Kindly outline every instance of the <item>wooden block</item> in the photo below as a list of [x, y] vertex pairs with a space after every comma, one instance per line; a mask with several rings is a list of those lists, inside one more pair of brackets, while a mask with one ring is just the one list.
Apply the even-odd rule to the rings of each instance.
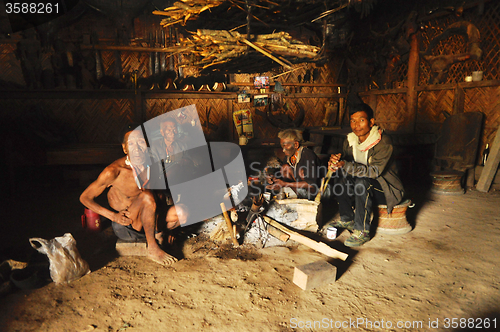
[[120, 256], [146, 256], [147, 254], [147, 244], [144, 240], [144, 242], [129, 242], [118, 239], [115, 247]]
[[319, 261], [311, 263], [304, 265], [295, 267], [294, 272], [293, 283], [300, 287], [300, 288], [304, 290], [308, 290], [322, 286], [332, 283], [336, 281], [336, 274], [337, 268], [325, 261]]

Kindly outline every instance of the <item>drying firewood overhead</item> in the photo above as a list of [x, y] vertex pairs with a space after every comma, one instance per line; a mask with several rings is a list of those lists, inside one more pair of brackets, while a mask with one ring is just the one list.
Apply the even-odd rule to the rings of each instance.
[[223, 30], [200, 30], [185, 42], [184, 40], [185, 45], [193, 47], [192, 53], [196, 54], [200, 57], [198, 61], [189, 65], [199, 66], [203, 69], [213, 66], [228, 62], [245, 54], [249, 47], [274, 61], [285, 68], [290, 69], [292, 63], [284, 58], [291, 57], [313, 60], [317, 59], [320, 48], [315, 46], [306, 45], [300, 41], [294, 40], [288, 33], [284, 32], [262, 35], [250, 35], [249, 39], [237, 32], [231, 32]]
[[190, 19], [196, 19], [202, 12], [211, 8], [216, 7], [220, 5], [226, 1], [224, 0], [182, 0], [174, 3], [173, 6], [165, 8], [163, 11], [153, 11], [153, 14], [157, 15], [166, 16], [166, 18], [161, 21], [161, 26], [166, 27], [180, 23], [184, 25]]
[[[238, 72], [261, 66], [263, 71], [278, 66], [290, 70], [292, 64], [302, 62], [322, 62], [325, 47], [326, 23], [338, 20], [338, 13], [352, 5], [358, 5], [364, 2], [371, 3], [376, 0], [344, 0], [332, 1], [304, 0], [300, 1], [260, 0], [256, 1], [226, 0], [180, 0], [161, 10], [157, 10], [152, 13], [162, 17], [161, 24], [164, 28], [177, 28], [186, 32], [183, 37], [191, 33], [190, 37], [178, 40], [178, 46], [190, 47], [190, 65], [198, 66], [202, 71], [223, 70], [227, 72]], [[245, 62], [245, 67], [238, 63], [238, 59]]]

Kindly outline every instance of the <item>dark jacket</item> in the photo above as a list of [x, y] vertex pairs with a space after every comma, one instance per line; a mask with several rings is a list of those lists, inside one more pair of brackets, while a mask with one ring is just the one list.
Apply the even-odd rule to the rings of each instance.
[[343, 149], [343, 158], [346, 162], [343, 171], [352, 176], [359, 177], [366, 177], [376, 179], [380, 184], [384, 192], [387, 204], [387, 209], [390, 214], [394, 206], [401, 202], [404, 195], [404, 190], [403, 185], [397, 174], [397, 168], [392, 157], [393, 151], [391, 140], [386, 134], [382, 133], [381, 141], [368, 150], [368, 166], [354, 161], [353, 153], [353, 149], [349, 144], [347, 138], [344, 142]]

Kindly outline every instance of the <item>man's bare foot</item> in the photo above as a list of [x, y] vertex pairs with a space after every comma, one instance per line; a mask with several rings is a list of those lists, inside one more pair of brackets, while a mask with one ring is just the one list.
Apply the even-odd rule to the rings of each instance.
[[159, 248], [148, 248], [148, 253], [147, 257], [153, 261], [159, 264], [166, 266], [168, 266], [178, 261], [177, 260], [176, 258], [168, 254]]

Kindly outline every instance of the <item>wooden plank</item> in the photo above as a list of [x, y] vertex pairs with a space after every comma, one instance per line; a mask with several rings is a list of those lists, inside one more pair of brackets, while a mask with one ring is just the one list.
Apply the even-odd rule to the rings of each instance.
[[47, 158], [46, 165], [94, 165], [98, 164], [107, 165], [124, 156], [124, 154], [121, 145], [78, 145], [59, 148], [55, 148], [47, 150]]
[[106, 90], [33, 90], [29, 91], [17, 90], [6, 90], [0, 91], [0, 99], [134, 99], [135, 95], [134, 90], [116, 90], [108, 89]]
[[459, 86], [457, 86], [457, 88], [455, 90], [454, 102], [453, 109], [453, 114], [463, 113], [464, 111], [464, 106], [465, 94], [463, 89]]
[[488, 192], [500, 162], [500, 127], [497, 131], [494, 141], [491, 145], [490, 154], [487, 160], [483, 170], [480, 178], [476, 186], [476, 190], [483, 192]]
[[145, 99], [237, 99], [237, 93], [229, 92], [221, 92], [199, 91], [180, 91], [172, 90], [170, 91], [153, 91], [143, 92]]
[[359, 96], [364, 97], [372, 95], [378, 95], [397, 94], [406, 94], [408, 89], [406, 88], [399, 88], [397, 89], [388, 89], [380, 90], [376, 89], [365, 92], [361, 92], [360, 91]]
[[[335, 88], [339, 87], [343, 87], [347, 86], [344, 84], [340, 84], [320, 83], [288, 83], [284, 82], [280, 84], [283, 86], [291, 86], [312, 87], [330, 87]], [[231, 82], [231, 85], [240, 86], [249, 86], [253, 87], [254, 86], [254, 82]], [[270, 86], [274, 86], [275, 84], [270, 82]]]
[[286, 233], [290, 235], [290, 239], [305, 245], [315, 250], [324, 254], [329, 257], [336, 258], [340, 259], [345, 261], [347, 259], [348, 255], [334, 249], [330, 247], [326, 244], [322, 242], [318, 242], [305, 236], [291, 230], [280, 224], [267, 216], [264, 216], [264, 220], [269, 224]]
[[500, 80], [482, 80], [484, 81], [468, 82], [462, 82], [458, 83], [458, 85], [459, 87], [464, 89], [469, 88], [490, 87], [500, 86]]
[[319, 261], [295, 267], [294, 271], [293, 282], [295, 284], [304, 290], [309, 290], [332, 283], [336, 281], [336, 276], [337, 268], [325, 261]]

